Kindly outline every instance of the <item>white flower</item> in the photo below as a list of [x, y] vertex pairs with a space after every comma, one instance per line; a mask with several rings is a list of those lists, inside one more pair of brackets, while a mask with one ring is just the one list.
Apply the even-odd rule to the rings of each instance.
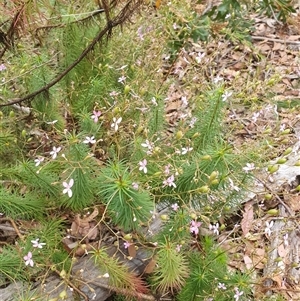
[[126, 77], [125, 76], [121, 76], [118, 80], [119, 83], [124, 83], [126, 79]]
[[93, 144], [96, 143], [95, 137], [93, 136], [89, 137], [87, 136], [83, 142], [83, 143], [88, 144], [89, 143]]
[[147, 166], [147, 160], [145, 159], [139, 162], [140, 167], [139, 168], [140, 171], [142, 171], [143, 169], [144, 173], [147, 173], [147, 169], [146, 164]]
[[232, 92], [226, 91], [225, 92], [221, 97], [222, 97], [222, 101], [224, 102], [228, 100], [227, 99], [232, 95]]
[[214, 234], [219, 235], [219, 224], [217, 223], [214, 225], [209, 225], [209, 229], [213, 231]]
[[235, 293], [234, 297], [235, 301], [238, 301], [241, 295], [243, 295], [243, 291], [240, 292], [238, 288], [234, 288], [235, 292]]
[[223, 77], [220, 77], [218, 74], [213, 80], [214, 83], [216, 84], [221, 81], [223, 81]]
[[187, 147], [188, 148], [183, 147], [181, 153], [183, 155], [188, 153], [186, 152], [189, 152], [193, 150], [193, 148]]
[[182, 96], [181, 99], [183, 107], [187, 107], [188, 105], [188, 101], [186, 96]]
[[260, 113], [261, 112], [257, 112], [253, 113], [253, 114], [252, 118], [251, 118], [254, 123], [256, 122], [258, 117], [259, 117]]
[[243, 167], [243, 169], [247, 174], [250, 170], [251, 171], [255, 169], [255, 167], [254, 163], [246, 163], [246, 165], [247, 166]]
[[224, 283], [218, 283], [218, 286], [216, 286], [220, 289], [226, 290], [226, 287]]
[[155, 98], [156, 97], [152, 97], [151, 102], [152, 102], [154, 106], [158, 106], [157, 102]]
[[119, 125], [122, 120], [122, 117], [121, 117], [117, 119], [115, 118], [117, 117], [113, 117], [113, 123], [111, 125], [112, 128], [114, 128], [115, 133], [118, 129]]
[[32, 240], [31, 243], [32, 243], [34, 248], [41, 248], [39, 249], [43, 248], [44, 245], [46, 245], [46, 243], [41, 243], [39, 242], [39, 238], [35, 239], [37, 240]]
[[231, 178], [228, 178], [231, 189], [236, 191], [239, 192], [240, 190], [240, 188], [234, 185], [234, 183]]
[[174, 175], [171, 175], [170, 177], [163, 181], [163, 185], [164, 183], [163, 187], [167, 186], [171, 187], [172, 185], [175, 189], [176, 188], [176, 184], [174, 182]]
[[177, 211], [179, 209], [179, 205], [176, 203], [174, 204], [171, 205], [171, 206], [174, 211]]
[[190, 128], [194, 128], [194, 124], [196, 123], [197, 119], [196, 117], [192, 117], [191, 122], [190, 120], [189, 126]]
[[30, 252], [28, 252], [28, 254], [22, 258], [25, 260], [25, 264], [26, 266], [29, 265], [32, 267], [34, 266], [34, 263], [32, 259], [32, 253]]
[[61, 147], [56, 148], [55, 145], [50, 153], [51, 156], [52, 154], [52, 159], [54, 159], [58, 156], [57, 155], [61, 149]]
[[45, 161], [44, 160], [44, 157], [39, 156], [38, 158], [34, 160], [35, 164], [35, 166], [39, 166], [41, 162]]
[[205, 53], [201, 53], [199, 51], [195, 59], [198, 64], [201, 62], [205, 55]]
[[73, 186], [74, 182], [74, 180], [72, 179], [70, 179], [69, 183], [65, 182], [63, 182], [63, 186], [66, 188], [63, 190], [63, 194], [69, 193], [68, 194], [69, 198], [73, 197], [72, 196], [72, 192], [71, 187]]
[[138, 190], [139, 186], [138, 183], [134, 182], [132, 184], [133, 189]]
[[266, 236], [270, 237], [272, 231], [271, 230], [272, 226], [273, 228], [274, 223], [273, 219], [270, 223], [268, 222], [264, 223], [266, 224], [265, 232]]
[[153, 148], [153, 144], [150, 142], [148, 141], [150, 140], [146, 140], [145, 143], [142, 143], [141, 146], [149, 148], [147, 149], [151, 151]]

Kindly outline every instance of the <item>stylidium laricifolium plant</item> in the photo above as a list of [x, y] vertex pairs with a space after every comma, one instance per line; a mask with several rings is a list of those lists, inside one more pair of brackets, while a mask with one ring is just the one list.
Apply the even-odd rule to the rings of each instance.
[[[235, 93], [220, 76], [213, 76], [209, 82], [200, 87], [195, 84], [188, 88], [197, 72], [195, 68], [205, 60], [205, 52], [198, 52], [185, 75], [182, 95], [174, 89], [178, 83], [175, 75], [180, 73], [180, 68], [175, 64], [167, 75], [159, 72], [162, 63], [151, 59], [172, 54], [171, 61], [175, 63], [180, 54], [188, 53], [191, 39], [195, 42], [208, 38], [210, 19], [193, 16], [186, 20], [170, 12], [166, 6], [162, 12], [164, 22], [138, 28], [133, 38], [134, 48], [127, 45], [126, 34], [120, 34], [117, 39], [109, 40], [101, 55], [93, 55], [83, 60], [65, 76], [58, 86], [38, 96], [28, 106], [30, 118], [20, 108], [0, 109], [0, 173], [1, 177], [0, 198], [0, 213], [12, 219], [34, 220], [40, 226], [21, 234], [15, 247], [3, 247], [0, 256], [0, 284], [5, 283], [6, 279], [29, 280], [53, 271], [65, 277], [71, 275], [73, 254], [65, 252], [61, 243], [67, 223], [60, 214], [69, 217], [96, 206], [103, 208], [96, 225], [105, 221], [111, 229], [117, 228], [120, 236], [124, 235], [117, 245], [126, 249], [144, 247], [154, 262], [152, 271], [145, 277], [147, 282], [129, 271], [115, 256], [109, 256], [106, 247], [94, 246], [85, 253], [99, 268], [99, 275], [118, 292], [134, 298], [149, 292], [149, 288], [161, 295], [169, 293], [177, 300], [247, 300], [251, 297], [248, 277], [227, 271], [227, 254], [216, 244], [216, 239], [226, 226], [219, 220], [238, 208], [248, 181], [255, 166], [250, 154], [238, 154], [234, 143], [229, 140], [225, 119], [227, 111], [235, 97]], [[68, 67], [82, 50], [82, 40], [89, 41], [97, 31], [100, 24], [92, 22], [91, 27], [72, 24], [60, 27], [55, 40], [63, 38], [60, 46], [52, 41], [58, 49], [59, 58], [50, 65], [45, 58], [23, 54], [20, 58], [31, 67], [43, 65], [33, 77], [25, 75], [21, 85], [25, 90], [34, 91], [49, 81], [60, 63]], [[167, 41], [158, 40], [154, 46], [151, 39], [161, 37], [166, 20], [169, 34], [173, 38]], [[178, 114], [175, 121], [169, 118], [169, 104], [177, 100], [176, 109]], [[0, 71], [13, 78], [12, 65], [0, 63]], [[157, 222], [160, 226], [152, 234], [149, 226]], [[12, 97], [14, 92], [3, 89], [5, 96]], [[70, 42], [75, 46], [69, 49]]]

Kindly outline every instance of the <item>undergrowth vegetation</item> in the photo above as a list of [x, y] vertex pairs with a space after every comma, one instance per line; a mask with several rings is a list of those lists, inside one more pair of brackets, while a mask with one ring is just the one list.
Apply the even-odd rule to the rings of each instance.
[[[168, 293], [176, 300], [249, 300], [251, 296], [250, 275], [228, 271], [226, 253], [215, 241], [215, 237], [226, 228], [225, 219], [238, 210], [248, 185], [254, 165], [264, 161], [255, 148], [245, 147], [238, 148], [230, 138], [231, 129], [226, 121], [228, 110], [237, 103], [249, 106], [260, 101], [260, 90], [267, 90], [268, 82], [277, 78], [276, 74], [262, 81], [257, 73], [249, 74], [249, 80], [240, 85], [238, 78], [229, 81], [219, 77], [203, 45], [213, 38], [242, 42], [251, 48], [248, 37], [250, 20], [243, 20], [240, 1], [225, 1], [202, 17], [193, 8], [194, 2], [172, 1], [172, 4], [161, 4], [158, 11], [146, 6], [132, 18], [133, 23], [113, 30], [113, 35], [95, 46], [81, 61], [56, 84], [24, 102], [0, 107], [0, 210], [2, 219], [14, 220], [22, 229], [14, 240], [3, 245], [0, 252], [0, 285], [17, 280], [32, 281], [54, 272], [62, 276], [62, 292], [68, 288], [75, 252], [66, 252], [62, 242], [75, 214], [83, 215], [95, 208], [101, 212], [96, 218], [97, 225], [104, 223], [122, 230], [118, 236], [120, 247], [151, 245], [147, 250], [155, 265], [143, 283], [139, 281], [113, 257], [108, 257], [104, 248], [85, 251], [111, 281], [110, 286], [122, 289], [121, 294], [133, 299], [137, 286], [161, 295]], [[86, 19], [83, 12], [94, 11], [93, 4], [84, 4], [82, 9], [59, 1], [56, 7], [34, 8], [32, 15], [24, 13], [22, 23], [29, 30], [19, 33], [21, 37], [1, 58], [1, 105], [43, 88], [76, 60], [106, 22], [103, 12]], [[146, 233], [145, 229], [158, 218], [161, 223], [158, 233]], [[277, 3], [262, 1], [263, 10], [273, 10]], [[45, 300], [45, 296], [30, 294], [30, 298]], [[111, 15], [117, 14], [118, 7], [111, 10]], [[80, 242], [89, 243], [84, 236]], [[278, 18], [286, 16], [280, 11]], [[47, 27], [42, 21], [48, 20]]]

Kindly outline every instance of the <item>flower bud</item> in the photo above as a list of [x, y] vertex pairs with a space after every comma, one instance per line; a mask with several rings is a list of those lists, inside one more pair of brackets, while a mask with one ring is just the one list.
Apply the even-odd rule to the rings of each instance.
[[273, 196], [272, 194], [265, 194], [264, 199], [267, 200], [271, 200]]
[[206, 185], [203, 186], [197, 189], [198, 192], [203, 193], [208, 193], [209, 191], [209, 187]]
[[183, 132], [182, 131], [178, 131], [176, 134], [176, 139], [179, 140], [183, 137]]
[[190, 216], [192, 219], [196, 220], [197, 219], [197, 215], [195, 213], [191, 213]]
[[211, 181], [210, 185], [211, 183], [211, 185], [215, 185], [219, 184], [219, 180], [217, 179], [213, 179], [215, 180]]
[[263, 134], [269, 134], [273, 131], [272, 130], [271, 128], [267, 128], [267, 129], [263, 131]]
[[67, 274], [65, 270], [63, 269], [60, 273], [60, 277], [64, 279], [65, 278]]
[[160, 216], [161, 220], [166, 221], [169, 219], [169, 216], [165, 214], [164, 214]]
[[278, 164], [282, 164], [286, 163], [287, 159], [285, 158], [279, 158], [276, 163]]
[[211, 160], [211, 156], [209, 155], [205, 155], [200, 158], [203, 160]]
[[121, 112], [121, 109], [119, 107], [115, 107], [112, 111], [114, 116]]
[[14, 111], [10, 111], [9, 116], [10, 118], [14, 118], [15, 116], [15, 115]]
[[300, 166], [300, 160], [299, 160], [293, 165], [296, 166]]
[[268, 214], [273, 216], [277, 216], [279, 212], [277, 209], [271, 209], [267, 211]]
[[224, 230], [226, 228], [225, 224], [221, 224], [221, 226], [219, 228], [220, 231]]
[[290, 129], [286, 129], [280, 133], [282, 134], [280, 135], [285, 135], [290, 133], [292, 131]]
[[214, 171], [210, 174], [209, 179], [210, 183], [211, 182], [217, 178], [219, 173], [217, 172], [219, 171]]
[[59, 298], [62, 300], [65, 300], [67, 298], [67, 294], [66, 290], [64, 290], [59, 294]]
[[21, 135], [24, 139], [26, 137], [27, 133], [25, 129], [23, 129], [21, 133]]
[[283, 154], [285, 156], [291, 153], [292, 152], [292, 148], [290, 147], [286, 149]]
[[277, 165], [269, 165], [268, 168], [269, 173], [272, 174], [278, 171], [279, 167], [278, 163]]
[[131, 88], [129, 85], [125, 85], [124, 90], [124, 94], [126, 95], [130, 92]]
[[123, 238], [128, 241], [130, 241], [132, 239], [132, 235], [133, 234], [129, 233], [125, 235], [124, 236]]

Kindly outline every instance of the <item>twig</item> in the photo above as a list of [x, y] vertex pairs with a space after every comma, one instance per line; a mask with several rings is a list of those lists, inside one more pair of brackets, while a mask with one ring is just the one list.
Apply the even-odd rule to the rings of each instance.
[[260, 36], [252, 36], [252, 39], [255, 40], [261, 40], [261, 41], [265, 40], [275, 42], [287, 44], [291, 44], [300, 45], [300, 41], [295, 41], [279, 39], [266, 37]]
[[67, 285], [73, 288], [77, 293], [83, 297], [85, 301], [89, 301], [89, 300], [86, 294], [81, 291], [70, 281], [65, 277], [62, 277], [59, 271], [55, 269], [55, 271], [54, 272], [67, 283]]
[[[14, 104], [19, 104], [27, 100], [32, 99], [43, 92], [47, 91], [56, 84], [63, 78], [76, 66], [87, 56], [87, 54], [93, 50], [95, 46], [103, 37], [106, 34], [110, 35], [113, 28], [119, 25], [121, 25], [130, 18], [130, 17], [142, 2], [143, 1], [137, 1], [133, 0], [128, 2], [115, 18], [111, 20], [106, 25], [96, 36], [93, 40], [84, 50], [78, 58], [61, 73], [55, 78], [43, 87], [21, 98], [13, 99], [7, 103], [1, 104], [0, 103], [0, 107], [10, 106]], [[114, 2], [112, 2], [112, 5], [117, 4]]]
[[[294, 212], [284, 203], [278, 195], [277, 193], [274, 193], [275, 198], [276, 198], [283, 207], [285, 207], [285, 208], [291, 216], [294, 216]], [[273, 193], [273, 190], [269, 187], [268, 186], [266, 183], [259, 179], [260, 178], [254, 177], [261, 183], [262, 183], [265, 188], [269, 191]]]
[[15, 223], [11, 218], [0, 218], [0, 221], [9, 221], [12, 225], [16, 233], [21, 240], [24, 241], [24, 237], [23, 236], [20, 232]]

